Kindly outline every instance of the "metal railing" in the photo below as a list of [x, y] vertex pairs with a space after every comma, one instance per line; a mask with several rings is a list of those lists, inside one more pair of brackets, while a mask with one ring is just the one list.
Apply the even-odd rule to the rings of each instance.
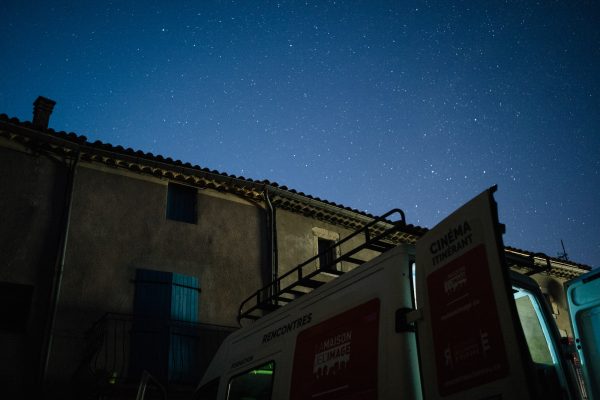
[[125, 314], [107, 313], [93, 325], [87, 333], [87, 352], [84, 362], [88, 371], [99, 384], [112, 385], [138, 382], [143, 375], [143, 371], [148, 371], [163, 384], [197, 384], [223, 340], [237, 328], [173, 320], [163, 320], [146, 317], [141, 317]]
[[[505, 249], [504, 255], [507, 263], [509, 267], [514, 266], [524, 268], [529, 270], [523, 274], [529, 276], [544, 272], [548, 272], [552, 269], [552, 265], [549, 256], [543, 253], [523, 254], [523, 255], [510, 252]], [[545, 261], [545, 266], [540, 266], [536, 264], [536, 258], [541, 259]]]
[[[367, 261], [356, 257], [361, 251], [366, 250], [382, 253], [394, 247], [393, 234], [406, 226], [405, 215], [401, 209], [393, 209], [366, 224], [361, 228], [334, 244], [329, 248], [305, 261], [286, 273], [282, 275], [268, 285], [258, 290], [242, 302], [238, 311], [238, 323], [243, 319], [256, 320], [266, 313], [273, 311], [301, 296], [327, 283], [321, 277], [335, 278], [344, 272], [331, 267], [341, 262], [347, 262], [355, 265], [359, 265]], [[342, 254], [341, 246], [360, 236], [364, 236], [365, 241]], [[337, 256], [332, 258], [329, 265], [313, 268], [318, 259], [322, 259], [324, 254], [333, 251]], [[387, 219], [396, 213], [400, 219], [393, 222]]]

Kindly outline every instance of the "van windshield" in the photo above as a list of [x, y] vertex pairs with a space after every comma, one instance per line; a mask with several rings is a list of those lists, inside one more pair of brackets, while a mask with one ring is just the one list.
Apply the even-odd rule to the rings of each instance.
[[271, 361], [267, 363], [232, 378], [229, 383], [227, 400], [270, 400], [272, 392], [273, 378], [275, 363]]

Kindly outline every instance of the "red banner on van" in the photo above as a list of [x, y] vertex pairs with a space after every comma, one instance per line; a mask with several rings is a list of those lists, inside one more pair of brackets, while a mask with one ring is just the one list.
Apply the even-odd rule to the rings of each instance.
[[481, 244], [433, 272], [427, 278], [428, 292], [435, 300], [430, 301], [432, 326], [439, 390], [442, 395], [448, 395], [493, 381], [506, 376], [508, 372], [508, 362], [489, 270], [485, 246]]
[[290, 397], [291, 400], [336, 399], [350, 399], [373, 400], [377, 399], [377, 376], [380, 299], [374, 299], [368, 302], [329, 319], [300, 333], [297, 338], [294, 359]]

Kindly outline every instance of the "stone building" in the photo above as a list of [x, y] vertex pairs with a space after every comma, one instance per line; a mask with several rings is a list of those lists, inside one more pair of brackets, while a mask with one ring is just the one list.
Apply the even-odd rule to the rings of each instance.
[[[173, 393], [186, 390], [197, 381], [222, 339], [239, 325], [237, 319], [240, 302], [311, 256], [316, 270], [365, 240], [360, 235], [337, 247], [333, 245], [374, 220], [375, 216], [301, 193], [269, 181], [257, 181], [214, 171], [170, 158], [87, 139], [74, 133], [56, 132], [47, 126], [55, 102], [39, 97], [34, 104], [33, 122], [23, 122], [0, 114], [0, 299], [0, 384], [11, 394], [40, 391], [63, 397], [122, 392], [139, 380], [143, 370], [147, 370]], [[547, 293], [563, 333], [570, 334], [562, 283], [590, 269], [585, 266], [507, 247], [507, 261], [522, 272], [537, 272], [537, 268], [547, 265], [548, 269], [533, 276]], [[427, 229], [405, 223], [388, 238], [388, 243], [414, 243]], [[365, 248], [354, 260], [337, 262], [332, 272], [351, 269], [358, 260], [368, 260], [379, 253]], [[373, 227], [381, 231], [392, 223], [384, 220]]]

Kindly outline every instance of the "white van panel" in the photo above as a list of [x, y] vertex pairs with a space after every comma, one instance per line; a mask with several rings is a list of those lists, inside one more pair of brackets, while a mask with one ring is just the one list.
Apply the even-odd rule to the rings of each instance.
[[[311, 293], [235, 332], [226, 339], [201, 382], [201, 386], [220, 376], [218, 400], [225, 400], [230, 379], [269, 361], [275, 361], [272, 399], [294, 399], [305, 398], [297, 392], [301, 381], [304, 392], [317, 399], [342, 399], [357, 390], [365, 390], [365, 399], [393, 399], [401, 393], [403, 398], [420, 399], [420, 387], [415, 336], [413, 332], [396, 332], [396, 311], [400, 308], [413, 308], [409, 246], [399, 246], [394, 249], [325, 285]], [[371, 318], [370, 315], [377, 315], [378, 322], [372, 326], [360, 322], [359, 318]], [[326, 369], [329, 378], [334, 376], [330, 368], [335, 368], [335, 379], [323, 380], [321, 375]]]

